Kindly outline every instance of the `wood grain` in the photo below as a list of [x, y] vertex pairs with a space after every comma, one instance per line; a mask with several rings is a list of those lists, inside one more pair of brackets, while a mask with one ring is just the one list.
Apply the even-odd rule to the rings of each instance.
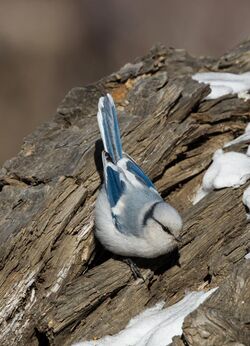
[[[168, 49], [162, 46], [155, 46], [146, 56], [126, 65], [119, 71], [90, 86], [72, 89], [65, 97], [53, 118], [24, 139], [24, 143], [18, 155], [5, 163], [0, 173], [0, 345], [69, 345], [76, 340], [97, 338], [117, 332], [126, 325], [129, 319], [156, 302], [163, 299], [170, 305], [182, 298], [186, 290], [203, 289], [220, 286], [209, 300], [186, 319], [182, 338], [175, 338], [174, 344], [197, 345], [226, 345], [230, 340], [246, 345], [249, 334], [249, 266], [244, 258], [250, 243], [250, 227], [247, 223], [242, 198], [243, 187], [237, 190], [225, 189], [211, 193], [194, 207], [191, 201], [198, 188], [205, 170], [210, 164], [213, 152], [242, 132], [250, 118], [250, 103], [231, 95], [216, 100], [204, 101], [204, 97], [209, 93], [209, 87], [192, 80], [190, 76], [197, 71], [208, 70], [243, 72], [250, 70], [249, 42], [247, 41], [218, 60], [192, 57], [183, 50]], [[167, 257], [149, 261], [141, 259], [136, 261], [147, 281], [134, 280], [127, 265], [101, 248], [100, 244], [96, 244], [93, 235], [93, 208], [102, 177], [100, 156], [102, 148], [96, 120], [97, 103], [100, 96], [109, 91], [114, 97], [118, 110], [124, 148], [142, 167], [154, 182], [162, 195], [178, 209], [184, 218], [184, 227], [179, 252]], [[235, 309], [228, 303], [230, 294], [237, 305]], [[224, 332], [230, 329], [230, 337]], [[244, 304], [240, 305], [240, 299], [244, 299]]]

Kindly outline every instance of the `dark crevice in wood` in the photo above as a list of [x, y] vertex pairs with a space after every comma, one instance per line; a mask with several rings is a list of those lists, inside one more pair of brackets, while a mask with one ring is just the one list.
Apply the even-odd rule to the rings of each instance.
[[50, 346], [50, 342], [48, 337], [47, 336], [45, 332], [42, 332], [37, 329], [39, 328], [35, 328], [35, 335], [37, 339], [38, 343], [39, 346]]
[[4, 187], [5, 186], [10, 184], [8, 183], [3, 179], [1, 179], [0, 182], [0, 193]]
[[189, 346], [190, 345], [187, 340], [185, 336], [182, 334], [180, 338], [181, 338], [182, 341], [184, 346]]
[[[209, 135], [205, 134], [194, 139], [189, 143], [187, 143], [187, 147], [186, 151], [187, 153], [199, 147], [200, 147], [206, 143], [206, 142], [214, 136], [210, 134]], [[220, 133], [221, 132], [217, 133], [220, 134]]]
[[209, 272], [204, 278], [203, 281], [209, 283], [207, 284], [211, 284], [212, 280], [212, 276]]
[[180, 256], [178, 249], [176, 248], [172, 253], [165, 256], [160, 257], [162, 258], [157, 258], [155, 261], [157, 265], [156, 269], [153, 270], [155, 275], [161, 275], [175, 265], [180, 266], [179, 260]]
[[178, 153], [175, 158], [171, 161], [165, 166], [163, 171], [158, 175], [151, 179], [154, 184], [161, 179], [167, 170], [172, 167], [184, 160], [186, 159], [186, 152], [180, 152], [182, 153]]
[[49, 180], [41, 180], [36, 177], [26, 177], [18, 176], [17, 174], [13, 173], [11, 174], [11, 178], [12, 178], [27, 185], [28, 186], [37, 186], [42, 184], [46, 184], [49, 183]]
[[244, 206], [246, 214], [249, 214], [250, 212], [250, 211], [249, 207], [244, 204]]
[[88, 270], [92, 270], [91, 269], [100, 265], [105, 262], [109, 259], [115, 256], [110, 253], [110, 252], [103, 248], [103, 247], [97, 239], [95, 239], [95, 253], [94, 257], [91, 262], [88, 266]]

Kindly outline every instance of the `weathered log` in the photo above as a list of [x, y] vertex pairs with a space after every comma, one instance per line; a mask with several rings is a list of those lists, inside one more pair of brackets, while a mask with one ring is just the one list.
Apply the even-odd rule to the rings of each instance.
[[[61, 103], [54, 118], [41, 126], [32, 134], [25, 138], [21, 151], [16, 157], [6, 162], [0, 172], [1, 191], [0, 196], [0, 262], [0, 345], [68, 345], [80, 339], [99, 337], [117, 332], [124, 327], [130, 318], [162, 298], [170, 305], [180, 299], [187, 290], [222, 286], [210, 299], [220, 309], [220, 317], [211, 313], [204, 323], [212, 330], [219, 327], [215, 324], [219, 318], [221, 329], [229, 327], [236, 340], [239, 333], [239, 327], [244, 329], [244, 336], [248, 335], [246, 316], [240, 309], [230, 311], [233, 322], [225, 319], [227, 306], [222, 300], [214, 298], [215, 294], [219, 296], [227, 277], [237, 267], [238, 272], [231, 279], [233, 283], [241, 273], [249, 271], [244, 259], [250, 243], [250, 229], [246, 221], [245, 210], [241, 200], [243, 188], [235, 190], [229, 189], [213, 192], [193, 207], [191, 200], [200, 184], [204, 171], [210, 163], [214, 151], [243, 131], [250, 118], [250, 101], [245, 101], [232, 95], [211, 101], [202, 100], [209, 92], [209, 87], [192, 80], [190, 75], [200, 70], [215, 70], [239, 72], [250, 70], [249, 40], [218, 60], [192, 57], [183, 50], [167, 49], [161, 46], [156, 47], [145, 57], [125, 66], [119, 71], [90, 86], [72, 89]], [[152, 179], [163, 196], [175, 206], [184, 217], [184, 226], [179, 254], [153, 260], [138, 260], [137, 263], [146, 279], [146, 283], [134, 280], [127, 265], [102, 249], [100, 245], [95, 246], [93, 234], [93, 208], [102, 176], [100, 159], [101, 145], [96, 118], [97, 103], [100, 96], [109, 91], [114, 98], [118, 108], [124, 148], [142, 167]], [[191, 345], [206, 344], [207, 333], [200, 333], [198, 338], [194, 331], [201, 321], [199, 314], [206, 314], [207, 303], [187, 318], [184, 328], [185, 343]], [[249, 292], [249, 280], [244, 276], [244, 292]], [[242, 309], [249, 310], [250, 301], [246, 299]], [[240, 289], [235, 294], [235, 300], [243, 293]], [[244, 343], [246, 339], [240, 336], [237, 342]], [[221, 345], [226, 340], [221, 332]]]
[[187, 317], [183, 326], [183, 333], [182, 337], [176, 337], [172, 346], [184, 346], [185, 344], [192, 345], [202, 345], [206, 346], [215, 345], [249, 345], [250, 335], [249, 325], [250, 317], [249, 305], [250, 297], [249, 283], [250, 261], [248, 260], [240, 265], [236, 265], [232, 274], [207, 301]]

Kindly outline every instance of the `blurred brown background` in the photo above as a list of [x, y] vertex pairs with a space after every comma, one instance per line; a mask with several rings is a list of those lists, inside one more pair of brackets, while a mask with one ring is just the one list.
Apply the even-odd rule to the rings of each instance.
[[73, 87], [86, 85], [116, 70], [127, 62], [146, 53], [157, 42], [161, 42], [168, 46], [187, 49], [191, 54], [218, 56], [250, 35], [250, 0], [235, 1], [231, 0], [164, 0], [39, 0], [0, 0], [0, 115], [1, 119], [0, 138], [0, 163], [14, 155], [18, 152], [24, 136], [29, 133], [44, 120], [55, 113], [58, 104], [68, 90]]

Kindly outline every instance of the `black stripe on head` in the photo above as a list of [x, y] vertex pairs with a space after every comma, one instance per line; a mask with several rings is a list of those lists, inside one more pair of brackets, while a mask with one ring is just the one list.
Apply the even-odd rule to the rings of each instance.
[[151, 206], [145, 214], [143, 220], [142, 224], [143, 224], [144, 227], [146, 225], [149, 218], [153, 218], [154, 220], [153, 215], [154, 209], [157, 204], [161, 203], [162, 202], [157, 202]]
[[165, 226], [161, 224], [161, 223], [154, 219], [159, 225], [161, 225], [162, 228], [164, 232], [169, 233], [167, 234], [174, 235], [170, 232], [169, 228], [168, 228]]

